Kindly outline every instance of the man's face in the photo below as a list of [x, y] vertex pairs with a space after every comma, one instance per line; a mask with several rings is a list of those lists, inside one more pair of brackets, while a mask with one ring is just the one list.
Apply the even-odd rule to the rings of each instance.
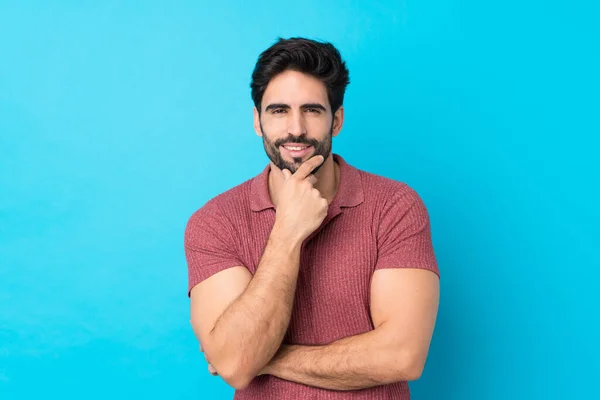
[[[314, 77], [295, 71], [288, 70], [274, 77], [269, 83], [263, 96], [260, 117], [255, 109], [255, 129], [258, 134], [263, 137], [263, 144], [266, 152], [271, 161], [280, 169], [287, 169], [294, 173], [302, 163], [315, 155], [322, 155], [326, 159], [330, 155], [332, 147], [332, 137], [336, 135], [341, 127], [339, 116], [336, 111], [336, 119], [332, 115], [325, 85]], [[318, 166], [313, 173], [317, 173]], [[343, 113], [340, 107], [339, 113]]]

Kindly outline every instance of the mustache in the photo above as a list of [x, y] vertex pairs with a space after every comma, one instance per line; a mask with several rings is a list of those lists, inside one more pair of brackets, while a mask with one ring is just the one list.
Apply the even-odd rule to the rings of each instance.
[[285, 143], [287, 143], [304, 144], [309, 145], [316, 147], [319, 143], [317, 140], [304, 138], [300, 137], [288, 137], [290, 138], [276, 140], [274, 144], [277, 148]]

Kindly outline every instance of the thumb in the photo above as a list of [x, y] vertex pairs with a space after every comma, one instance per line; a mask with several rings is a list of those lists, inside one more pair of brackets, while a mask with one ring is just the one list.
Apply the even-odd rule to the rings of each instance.
[[286, 180], [290, 178], [292, 176], [291, 172], [287, 169], [283, 169], [282, 172]]

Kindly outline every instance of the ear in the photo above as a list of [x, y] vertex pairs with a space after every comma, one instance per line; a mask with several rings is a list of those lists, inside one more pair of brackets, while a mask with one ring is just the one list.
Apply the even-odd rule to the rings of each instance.
[[344, 119], [344, 110], [343, 106], [340, 106], [333, 116], [334, 120], [333, 121], [332, 132], [332, 136], [337, 136], [341, 130], [343, 125]]
[[260, 117], [257, 109], [255, 106], [253, 110], [254, 116], [254, 129], [257, 135], [261, 137], [263, 136], [260, 124]]

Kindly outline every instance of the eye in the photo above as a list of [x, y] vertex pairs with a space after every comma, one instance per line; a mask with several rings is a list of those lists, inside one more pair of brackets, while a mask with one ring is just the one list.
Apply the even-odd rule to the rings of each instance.
[[282, 114], [286, 112], [286, 110], [282, 108], [278, 108], [273, 110], [273, 114]]
[[310, 113], [318, 113], [321, 111], [315, 108], [307, 108], [306, 111]]

